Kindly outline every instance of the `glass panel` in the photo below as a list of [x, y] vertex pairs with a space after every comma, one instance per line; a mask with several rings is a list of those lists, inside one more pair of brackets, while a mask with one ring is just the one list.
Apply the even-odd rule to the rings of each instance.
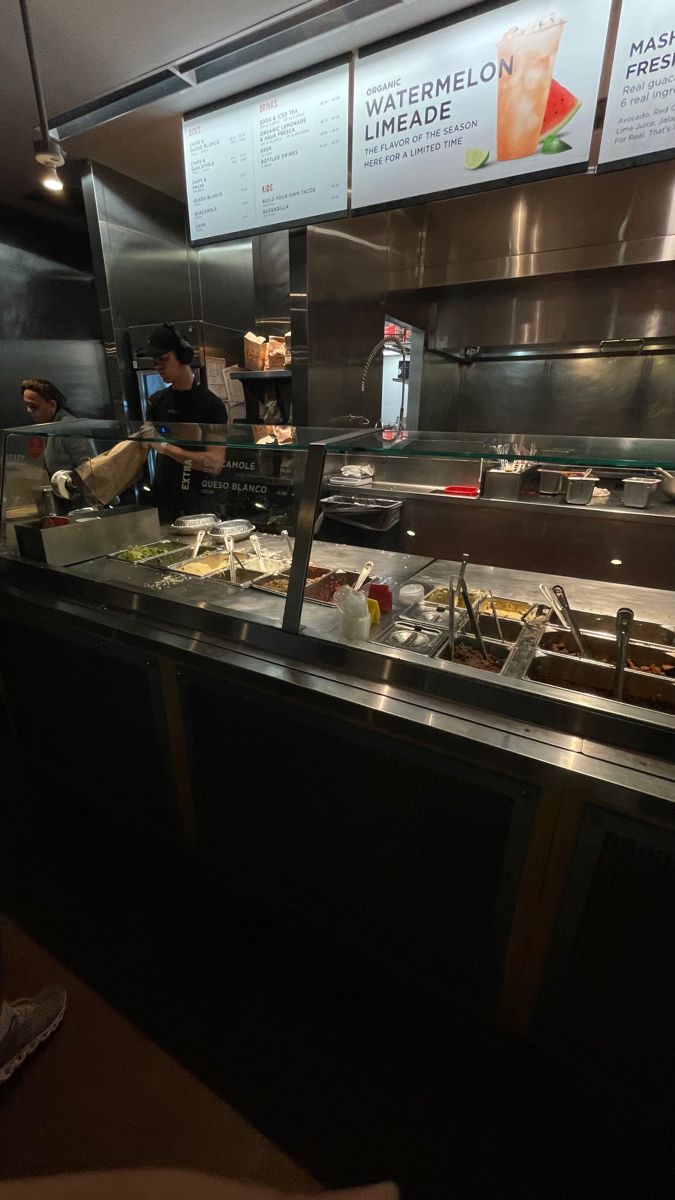
[[[675, 463], [675, 441], [551, 438], [410, 433], [385, 447], [381, 432], [370, 431], [363, 437], [330, 440], [326, 452], [301, 615], [302, 634], [367, 649], [370, 653], [422, 667], [428, 673], [422, 687], [447, 695], [470, 674], [488, 677], [495, 685], [601, 707], [615, 703], [618, 610], [627, 607], [634, 613], [622, 701], [647, 719], [675, 727], [675, 603], [669, 546], [675, 529], [675, 507], [647, 469]], [[561, 584], [581, 630], [581, 649], [561, 622], [545, 590]], [[370, 566], [361, 597], [354, 592], [354, 582], [367, 562]], [[461, 560], [466, 554], [466, 595], [458, 589]], [[451, 647], [450, 585], [453, 580], [455, 645]], [[397, 667], [382, 665], [383, 678], [394, 681]], [[588, 463], [594, 470], [587, 474], [571, 471]], [[635, 472], [639, 474], [633, 487], [625, 482]]]
[[485, 435], [473, 433], [444, 433], [409, 431], [380, 430], [370, 431], [356, 440], [353, 434], [344, 439], [332, 437], [330, 449], [336, 453], [355, 453], [381, 456], [410, 458], [427, 456], [468, 459], [502, 459], [506, 462], [528, 462], [575, 466], [616, 466], [629, 469], [664, 467], [668, 469], [675, 468], [675, 440], [602, 438], [503, 433]]
[[169, 442], [178, 445], [195, 447], [199, 444], [231, 446], [256, 450], [270, 446], [283, 446], [285, 453], [307, 449], [312, 443], [334, 438], [339, 433], [347, 444], [350, 432], [324, 428], [301, 428], [293, 426], [236, 424], [224, 425], [192, 423], [145, 422], [129, 422], [124, 430], [115, 422], [78, 419], [66, 422], [10, 428], [5, 433], [70, 442], [82, 438], [103, 439], [109, 444], [130, 438], [151, 443]]
[[[4, 438], [1, 554], [141, 594], [170, 598], [175, 603], [280, 626], [286, 590], [256, 590], [260, 577], [289, 571], [297, 509], [303, 481], [309, 432], [277, 427], [239, 427], [229, 430], [207, 426], [135, 427], [128, 437], [114, 422], [71, 421], [8, 431]], [[227, 548], [232, 537], [232, 560]]]
[[336, 454], [354, 454], [393, 458], [433, 457], [438, 458], [553, 464], [565, 467], [614, 466], [624, 469], [653, 469], [659, 467], [675, 470], [675, 439], [610, 438], [506, 433], [485, 434], [384, 429], [360, 431], [289, 426], [237, 424], [228, 426], [175, 423], [129, 423], [126, 432], [113, 422], [74, 419], [65, 423], [19, 427], [6, 431], [28, 437], [55, 438], [64, 443], [85, 438], [104, 438], [111, 442], [131, 437], [143, 441], [196, 447], [200, 444], [256, 449], [266, 446], [283, 446], [284, 452], [306, 451], [312, 443], [323, 442]]

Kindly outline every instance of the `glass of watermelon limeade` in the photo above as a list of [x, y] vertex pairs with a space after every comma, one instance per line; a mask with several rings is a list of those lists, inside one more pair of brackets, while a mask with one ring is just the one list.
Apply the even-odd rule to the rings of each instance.
[[514, 27], [505, 33], [498, 44], [498, 59], [508, 62], [513, 56], [513, 74], [503, 71], [498, 79], [497, 113], [497, 160], [506, 160], [526, 157], [536, 152], [560, 42], [565, 22], [553, 16], [524, 29]]

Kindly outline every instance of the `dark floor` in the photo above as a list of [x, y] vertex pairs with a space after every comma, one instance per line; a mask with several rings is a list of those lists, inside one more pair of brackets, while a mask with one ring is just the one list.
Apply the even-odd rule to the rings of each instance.
[[[13, 919], [292, 1158], [328, 1187], [396, 1178], [406, 1200], [516, 1196], [529, 1200], [669, 1195], [672, 1191], [670, 1150], [613, 1126], [589, 1091], [500, 1044], [452, 1012], [434, 1014], [399, 986], [320, 935], [296, 927], [226, 886], [218, 887], [173, 859], [73, 806], [57, 787], [51, 789], [12, 767], [8, 751], [3, 755], [4, 783], [0, 876], [4, 906]], [[115, 740], [102, 731], [101, 768], [115, 770]]]
[[221, 1099], [5, 917], [3, 924], [3, 946], [7, 968], [7, 996], [32, 995], [47, 983], [57, 982], [68, 990], [68, 1008], [61, 1028], [0, 1090], [0, 1181], [58, 1173], [161, 1166], [188, 1169], [292, 1191], [316, 1192], [315, 1182]]

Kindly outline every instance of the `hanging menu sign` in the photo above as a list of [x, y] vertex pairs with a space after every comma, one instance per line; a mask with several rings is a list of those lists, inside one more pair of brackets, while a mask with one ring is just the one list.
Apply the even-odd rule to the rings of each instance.
[[183, 125], [184, 157], [191, 240], [200, 242], [344, 215], [347, 210], [349, 67], [343, 64], [199, 115], [187, 115]]
[[489, 186], [533, 173], [565, 171], [588, 162], [611, 0], [560, 0], [553, 14], [547, 4], [519, 1], [359, 58], [356, 63], [352, 167], [353, 209], [464, 189]]
[[617, 163], [622, 165], [641, 160], [646, 156], [675, 154], [675, 5], [672, 0], [623, 0], [602, 136], [599, 164]]

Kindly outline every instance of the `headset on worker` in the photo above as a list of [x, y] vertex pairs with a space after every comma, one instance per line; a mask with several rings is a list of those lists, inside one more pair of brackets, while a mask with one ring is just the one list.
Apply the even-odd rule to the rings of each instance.
[[176, 351], [176, 355], [180, 363], [186, 365], [191, 364], [195, 353], [192, 346], [177, 330], [171, 323], [164, 322], [163, 327], [167, 328], [176, 338], [178, 343], [178, 347]]

